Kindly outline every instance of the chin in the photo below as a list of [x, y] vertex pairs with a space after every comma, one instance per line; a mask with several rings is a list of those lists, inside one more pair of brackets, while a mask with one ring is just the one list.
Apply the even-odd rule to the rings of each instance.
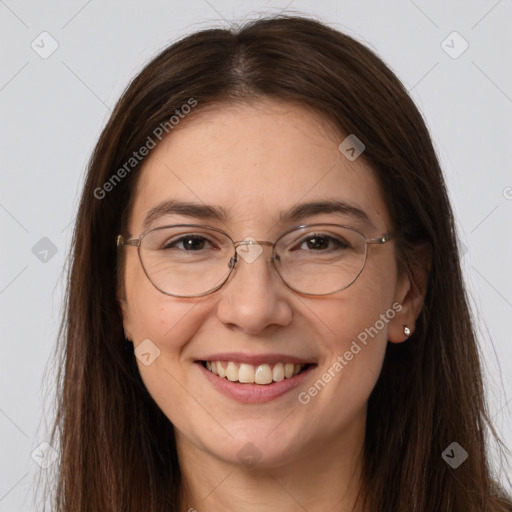
[[204, 450], [225, 463], [251, 469], [269, 469], [279, 467], [293, 462], [294, 455], [304, 451], [304, 430], [295, 440], [288, 424], [285, 432], [278, 426], [286, 414], [277, 421], [269, 421], [265, 419], [259, 421], [249, 420], [239, 423], [235, 429], [226, 424], [226, 428], [233, 437], [227, 435], [220, 439], [216, 439], [206, 433], [207, 438], [201, 443]]

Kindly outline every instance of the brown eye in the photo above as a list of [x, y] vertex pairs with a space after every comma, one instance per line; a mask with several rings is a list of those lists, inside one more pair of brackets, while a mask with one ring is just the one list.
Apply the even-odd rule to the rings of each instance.
[[325, 235], [315, 235], [309, 235], [307, 238], [303, 239], [299, 246], [299, 249], [319, 250], [338, 249], [349, 248], [349, 244], [344, 241], [345, 240], [335, 238]]
[[165, 250], [176, 248], [180, 250], [191, 251], [196, 251], [204, 249], [206, 243], [210, 244], [209, 240], [202, 236], [186, 235], [188, 236], [183, 236], [173, 241], [167, 243], [161, 248]]

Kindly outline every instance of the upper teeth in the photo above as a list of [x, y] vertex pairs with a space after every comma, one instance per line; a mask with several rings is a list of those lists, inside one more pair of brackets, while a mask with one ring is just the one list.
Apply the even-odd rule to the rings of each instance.
[[237, 381], [244, 383], [269, 384], [274, 381], [277, 382], [281, 381], [285, 378], [290, 378], [299, 373], [307, 365], [303, 364], [286, 363], [264, 364], [255, 366], [250, 364], [221, 361], [206, 361], [206, 368], [220, 377], [225, 378], [233, 382]]

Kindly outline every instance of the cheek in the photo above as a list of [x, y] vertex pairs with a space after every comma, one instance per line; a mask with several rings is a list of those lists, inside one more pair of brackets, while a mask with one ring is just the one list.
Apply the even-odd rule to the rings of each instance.
[[[387, 272], [377, 269], [369, 270], [363, 274], [347, 289], [320, 301], [310, 301], [308, 305], [314, 314], [309, 316], [312, 322], [316, 323], [320, 340], [330, 350], [343, 351], [348, 350], [353, 340], [365, 341], [365, 335], [381, 344], [387, 342], [387, 333], [389, 321], [394, 317], [393, 303], [395, 279], [392, 272]], [[367, 334], [371, 330], [371, 335]]]
[[395, 276], [392, 268], [381, 265], [367, 268], [353, 285], [332, 298], [311, 306], [315, 316], [319, 334], [318, 343], [322, 345], [325, 354], [315, 382], [311, 387], [302, 390], [301, 403], [310, 403], [326, 414], [325, 428], [329, 429], [328, 425], [339, 425], [355, 415], [364, 407], [381, 371], [387, 345], [387, 335], [389, 323], [395, 315], [393, 303]]
[[380, 372], [388, 340], [389, 323], [395, 317], [395, 310], [392, 305], [395, 291], [396, 279], [392, 266], [382, 264], [368, 267], [367, 272], [354, 283], [350, 298], [349, 317], [348, 321], [351, 327], [349, 340], [345, 340], [346, 357], [355, 363], [348, 365], [361, 370], [368, 376], [368, 373], [376, 377]]
[[374, 290], [366, 290], [366, 286], [360, 286], [359, 291], [355, 289], [353, 294], [331, 302], [328, 307], [322, 307], [320, 315], [324, 323], [328, 327], [329, 335], [325, 334], [326, 329], [322, 330], [323, 334], [319, 340], [327, 354], [327, 358], [323, 362], [323, 366], [329, 368], [333, 366], [335, 362], [341, 362], [343, 368], [338, 368], [340, 374], [344, 373], [344, 380], [360, 381], [379, 373], [387, 344], [388, 336], [388, 326], [394, 312], [390, 307], [388, 296], [376, 294]]
[[[204, 298], [190, 299], [182, 299], [165, 295], [156, 289], [151, 283], [145, 274], [137, 258], [133, 259], [127, 263], [125, 279], [126, 298], [125, 321], [129, 326], [135, 350], [136, 358], [140, 373], [151, 393], [160, 381], [164, 383], [170, 379], [167, 371], [174, 373], [181, 371], [180, 366], [187, 343], [201, 327], [206, 320], [206, 311]], [[146, 366], [144, 358], [140, 355], [143, 351], [150, 354], [151, 364]], [[163, 386], [168, 388], [168, 383]]]
[[125, 284], [127, 307], [124, 315], [126, 323], [130, 325], [135, 346], [144, 339], [149, 338], [160, 346], [166, 334], [185, 317], [194, 305], [191, 301], [168, 296], [162, 293], [155, 288], [147, 277], [137, 257], [136, 252], [128, 259], [126, 266]]
[[188, 381], [187, 364], [183, 364], [189, 340], [193, 338], [206, 321], [207, 311], [205, 299], [183, 299], [167, 296], [156, 289], [147, 278], [136, 258], [133, 265], [127, 265], [126, 278], [126, 292], [127, 306], [125, 315], [130, 324], [138, 369], [143, 382], [149, 394], [175, 426], [185, 429], [189, 428], [187, 416], [176, 411], [191, 411], [191, 417], [202, 415], [200, 409], [195, 410], [196, 404], [184, 390], [193, 385]]

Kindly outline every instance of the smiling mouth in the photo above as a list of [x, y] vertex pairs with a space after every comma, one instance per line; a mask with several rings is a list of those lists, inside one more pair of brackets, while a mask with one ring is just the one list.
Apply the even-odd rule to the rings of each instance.
[[239, 363], [231, 361], [200, 361], [204, 368], [221, 378], [233, 382], [245, 384], [253, 384], [266, 385], [292, 378], [302, 373], [314, 364], [294, 363], [288, 363], [282, 362], [267, 364], [253, 365], [245, 363]]

